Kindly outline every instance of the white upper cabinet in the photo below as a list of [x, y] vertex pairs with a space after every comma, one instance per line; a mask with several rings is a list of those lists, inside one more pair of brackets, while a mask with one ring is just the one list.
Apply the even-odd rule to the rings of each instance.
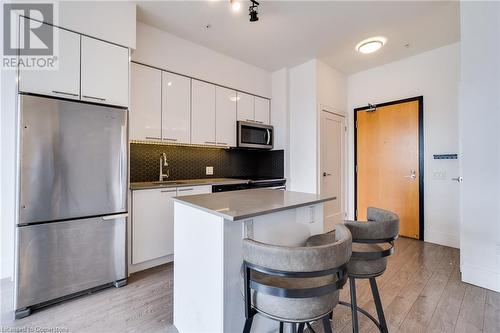
[[266, 124], [270, 124], [270, 100], [256, 96], [255, 99], [255, 119], [254, 117], [255, 122]]
[[238, 92], [237, 95], [237, 120], [242, 121], [253, 121], [254, 119], [254, 113], [255, 99], [253, 95], [248, 94], [240, 92]]
[[236, 147], [236, 99], [237, 101], [236, 91], [217, 86], [216, 89], [216, 139], [217, 145], [227, 146], [232, 147]]
[[[35, 93], [73, 99], [80, 99], [80, 35], [66, 30], [54, 27], [54, 33], [58, 38], [58, 49], [55, 54], [57, 56], [56, 69], [48, 70], [33, 70], [20, 68], [19, 90], [23, 92]], [[20, 18], [26, 20], [25, 25], [29, 24], [29, 18]]]
[[191, 143], [196, 144], [216, 144], [215, 130], [216, 128], [216, 102], [215, 104], [216, 92], [215, 85], [193, 79], [192, 80], [192, 104]]
[[122, 47], [85, 36], [81, 36], [81, 99], [87, 101], [122, 106], [128, 106], [128, 76], [129, 56], [127, 48]]
[[162, 72], [162, 96], [162, 139], [167, 142], [190, 143], [191, 112], [191, 79], [183, 76], [167, 72]]
[[145, 66], [132, 63], [131, 68], [131, 104], [129, 116], [129, 136], [131, 140], [161, 140], [161, 118], [162, 114], [161, 87], [162, 71]]

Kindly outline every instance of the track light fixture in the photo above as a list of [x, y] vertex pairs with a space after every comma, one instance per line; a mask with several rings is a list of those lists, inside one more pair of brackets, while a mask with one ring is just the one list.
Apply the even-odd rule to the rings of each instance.
[[249, 8], [250, 23], [251, 22], [255, 22], [259, 20], [258, 15], [258, 8], [259, 2], [258, 2], [254, 0], [250, 0], [251, 4]]

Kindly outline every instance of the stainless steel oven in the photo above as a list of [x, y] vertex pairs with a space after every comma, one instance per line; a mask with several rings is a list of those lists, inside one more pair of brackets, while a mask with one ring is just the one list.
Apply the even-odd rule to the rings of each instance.
[[244, 148], [265, 149], [273, 149], [274, 134], [273, 126], [251, 122], [241, 121], [237, 121], [237, 143], [238, 147]]

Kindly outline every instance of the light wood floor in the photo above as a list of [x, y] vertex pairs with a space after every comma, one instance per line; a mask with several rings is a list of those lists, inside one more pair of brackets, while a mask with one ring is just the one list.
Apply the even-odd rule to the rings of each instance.
[[[500, 332], [500, 294], [461, 282], [459, 271], [459, 250], [405, 238], [401, 238], [397, 242], [395, 255], [390, 258], [387, 271], [377, 280], [388, 323], [392, 332]], [[47, 308], [14, 323], [18, 327], [58, 328], [63, 332], [177, 332], [172, 324], [173, 278], [173, 265], [170, 264], [132, 275], [127, 286], [119, 289], [113, 288]], [[334, 311], [334, 319], [332, 325], [335, 332], [351, 332], [349, 308], [338, 306]], [[368, 282], [362, 280], [358, 282], [358, 305], [375, 315], [375, 308], [372, 301]], [[376, 332], [376, 327], [360, 315], [360, 332]], [[347, 285], [341, 292], [341, 299], [348, 301], [349, 290]]]

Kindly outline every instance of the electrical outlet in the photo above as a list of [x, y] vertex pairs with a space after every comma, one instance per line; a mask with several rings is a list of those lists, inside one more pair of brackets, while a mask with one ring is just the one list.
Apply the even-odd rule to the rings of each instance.
[[206, 175], [213, 175], [213, 167], [211, 166], [207, 166], [206, 169]]

